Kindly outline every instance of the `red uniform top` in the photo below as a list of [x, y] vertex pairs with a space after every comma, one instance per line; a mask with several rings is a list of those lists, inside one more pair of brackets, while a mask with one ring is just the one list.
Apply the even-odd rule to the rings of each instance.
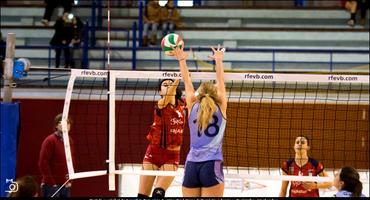
[[147, 134], [147, 138], [151, 143], [153, 145], [157, 145], [162, 148], [167, 148], [167, 146], [179, 146], [182, 144], [183, 136], [183, 132], [185, 125], [185, 120], [186, 116], [185, 109], [185, 103], [181, 100], [177, 100], [177, 105], [175, 106], [168, 104], [165, 108], [160, 109], [156, 106], [154, 113], [154, 118], [152, 126], [151, 124], [151, 129], [148, 135]]
[[[304, 166], [300, 167], [295, 163], [294, 159], [291, 159], [283, 163], [282, 168], [282, 169], [287, 175], [308, 176], [318, 176], [324, 169], [324, 168], [323, 164], [315, 160], [316, 159], [309, 158], [308, 162], [307, 162]], [[308, 190], [303, 187], [302, 182], [298, 181], [291, 181], [291, 184], [289, 192], [289, 197], [319, 197], [319, 190], [317, 189]]]
[[[57, 135], [56, 133], [51, 134], [43, 141], [40, 152], [38, 165], [42, 176], [42, 183], [44, 183], [51, 186], [56, 185], [61, 185], [67, 180], [68, 180], [66, 176], [68, 173], [67, 167], [64, 147], [64, 143], [62, 137]], [[69, 141], [72, 147], [72, 140]], [[73, 154], [73, 149], [71, 149], [71, 150]]]

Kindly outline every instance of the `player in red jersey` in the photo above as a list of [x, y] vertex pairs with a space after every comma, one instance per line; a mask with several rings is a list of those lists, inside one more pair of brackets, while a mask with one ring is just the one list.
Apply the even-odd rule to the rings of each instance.
[[[147, 148], [145, 156], [143, 160], [143, 170], [155, 170], [176, 171], [178, 167], [180, 159], [180, 149], [182, 144], [184, 127], [185, 127], [186, 111], [185, 103], [181, 98], [182, 94], [181, 90], [178, 89], [179, 79], [174, 81], [170, 79], [166, 79], [161, 81], [159, 88], [159, 93], [162, 98], [157, 103], [155, 107], [153, 123], [147, 138], [150, 142]], [[156, 182], [152, 195], [155, 198], [162, 198], [165, 196], [165, 192], [173, 181], [174, 177], [168, 176], [158, 176]], [[148, 198], [151, 192], [156, 176], [150, 176], [142, 175], [140, 177], [140, 181], [138, 197], [141, 198]]]
[[[312, 158], [308, 157], [307, 153], [310, 148], [308, 138], [304, 136], [300, 136], [296, 138], [294, 147], [295, 151], [295, 158], [290, 159], [283, 163], [282, 167], [283, 175], [311, 176], [328, 176], [324, 169], [323, 164], [319, 162]], [[319, 189], [328, 188], [332, 186], [332, 182], [325, 182], [321, 183], [311, 182], [291, 181], [289, 192], [289, 197], [319, 197]], [[288, 188], [289, 181], [282, 181], [282, 184], [279, 196], [282, 197], [286, 197], [287, 188]]]

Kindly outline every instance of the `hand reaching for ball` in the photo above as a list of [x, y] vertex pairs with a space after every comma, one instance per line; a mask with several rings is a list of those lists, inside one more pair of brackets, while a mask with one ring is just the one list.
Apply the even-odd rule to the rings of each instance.
[[170, 56], [174, 56], [173, 49], [176, 47], [182, 47], [184, 46], [184, 42], [182, 38], [182, 37], [175, 33], [169, 33], [171, 34], [167, 34], [164, 38], [163, 36], [161, 43], [161, 47], [165, 54], [165, 55]]
[[183, 48], [184, 50], [184, 46], [178, 46], [174, 48], [173, 49], [173, 56], [179, 61], [186, 60], [188, 57], [189, 53], [185, 52], [184, 52]]

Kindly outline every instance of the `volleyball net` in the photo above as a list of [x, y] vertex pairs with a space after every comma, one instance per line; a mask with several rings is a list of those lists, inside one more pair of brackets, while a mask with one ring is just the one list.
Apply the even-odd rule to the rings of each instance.
[[[228, 104], [227, 113], [227, 122], [223, 144], [224, 167], [225, 179], [245, 178], [252, 179], [325, 182], [333, 179], [328, 177], [316, 177], [282, 176], [280, 168], [283, 162], [295, 156], [294, 145], [296, 136], [305, 136], [309, 138], [311, 150], [308, 155], [323, 163], [326, 171], [339, 169], [347, 164], [361, 171], [369, 172], [369, 76], [365, 75], [302, 74], [252, 73], [225, 73]], [[69, 177], [75, 179], [109, 174], [110, 189], [114, 191], [115, 175], [122, 174], [175, 176], [180, 177], [184, 174], [182, 170], [189, 148], [189, 132], [186, 124], [180, 156], [180, 169], [176, 171], [162, 171], [142, 170], [140, 166], [149, 142], [146, 138], [153, 120], [154, 106], [160, 98], [158, 86], [161, 79], [181, 79], [180, 72], [148, 71], [128, 71], [84, 70], [72, 69], [64, 105], [62, 125], [66, 142], [70, 136], [74, 143], [65, 142], [66, 155]], [[215, 72], [192, 72], [191, 76], [195, 89], [203, 82], [215, 80]], [[66, 127], [67, 116], [71, 117], [74, 123], [69, 134]], [[184, 86], [181, 81], [179, 86], [184, 92]]]

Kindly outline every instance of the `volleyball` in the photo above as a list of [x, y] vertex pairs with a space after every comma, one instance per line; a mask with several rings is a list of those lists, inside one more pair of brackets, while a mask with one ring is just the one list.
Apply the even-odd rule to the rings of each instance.
[[171, 34], [168, 34], [164, 37], [163, 38], [161, 42], [161, 46], [163, 50], [167, 56], [173, 56], [173, 48], [178, 47], [176, 46], [182, 47], [184, 45], [184, 41], [183, 40], [178, 34], [174, 33], [169, 33]]

